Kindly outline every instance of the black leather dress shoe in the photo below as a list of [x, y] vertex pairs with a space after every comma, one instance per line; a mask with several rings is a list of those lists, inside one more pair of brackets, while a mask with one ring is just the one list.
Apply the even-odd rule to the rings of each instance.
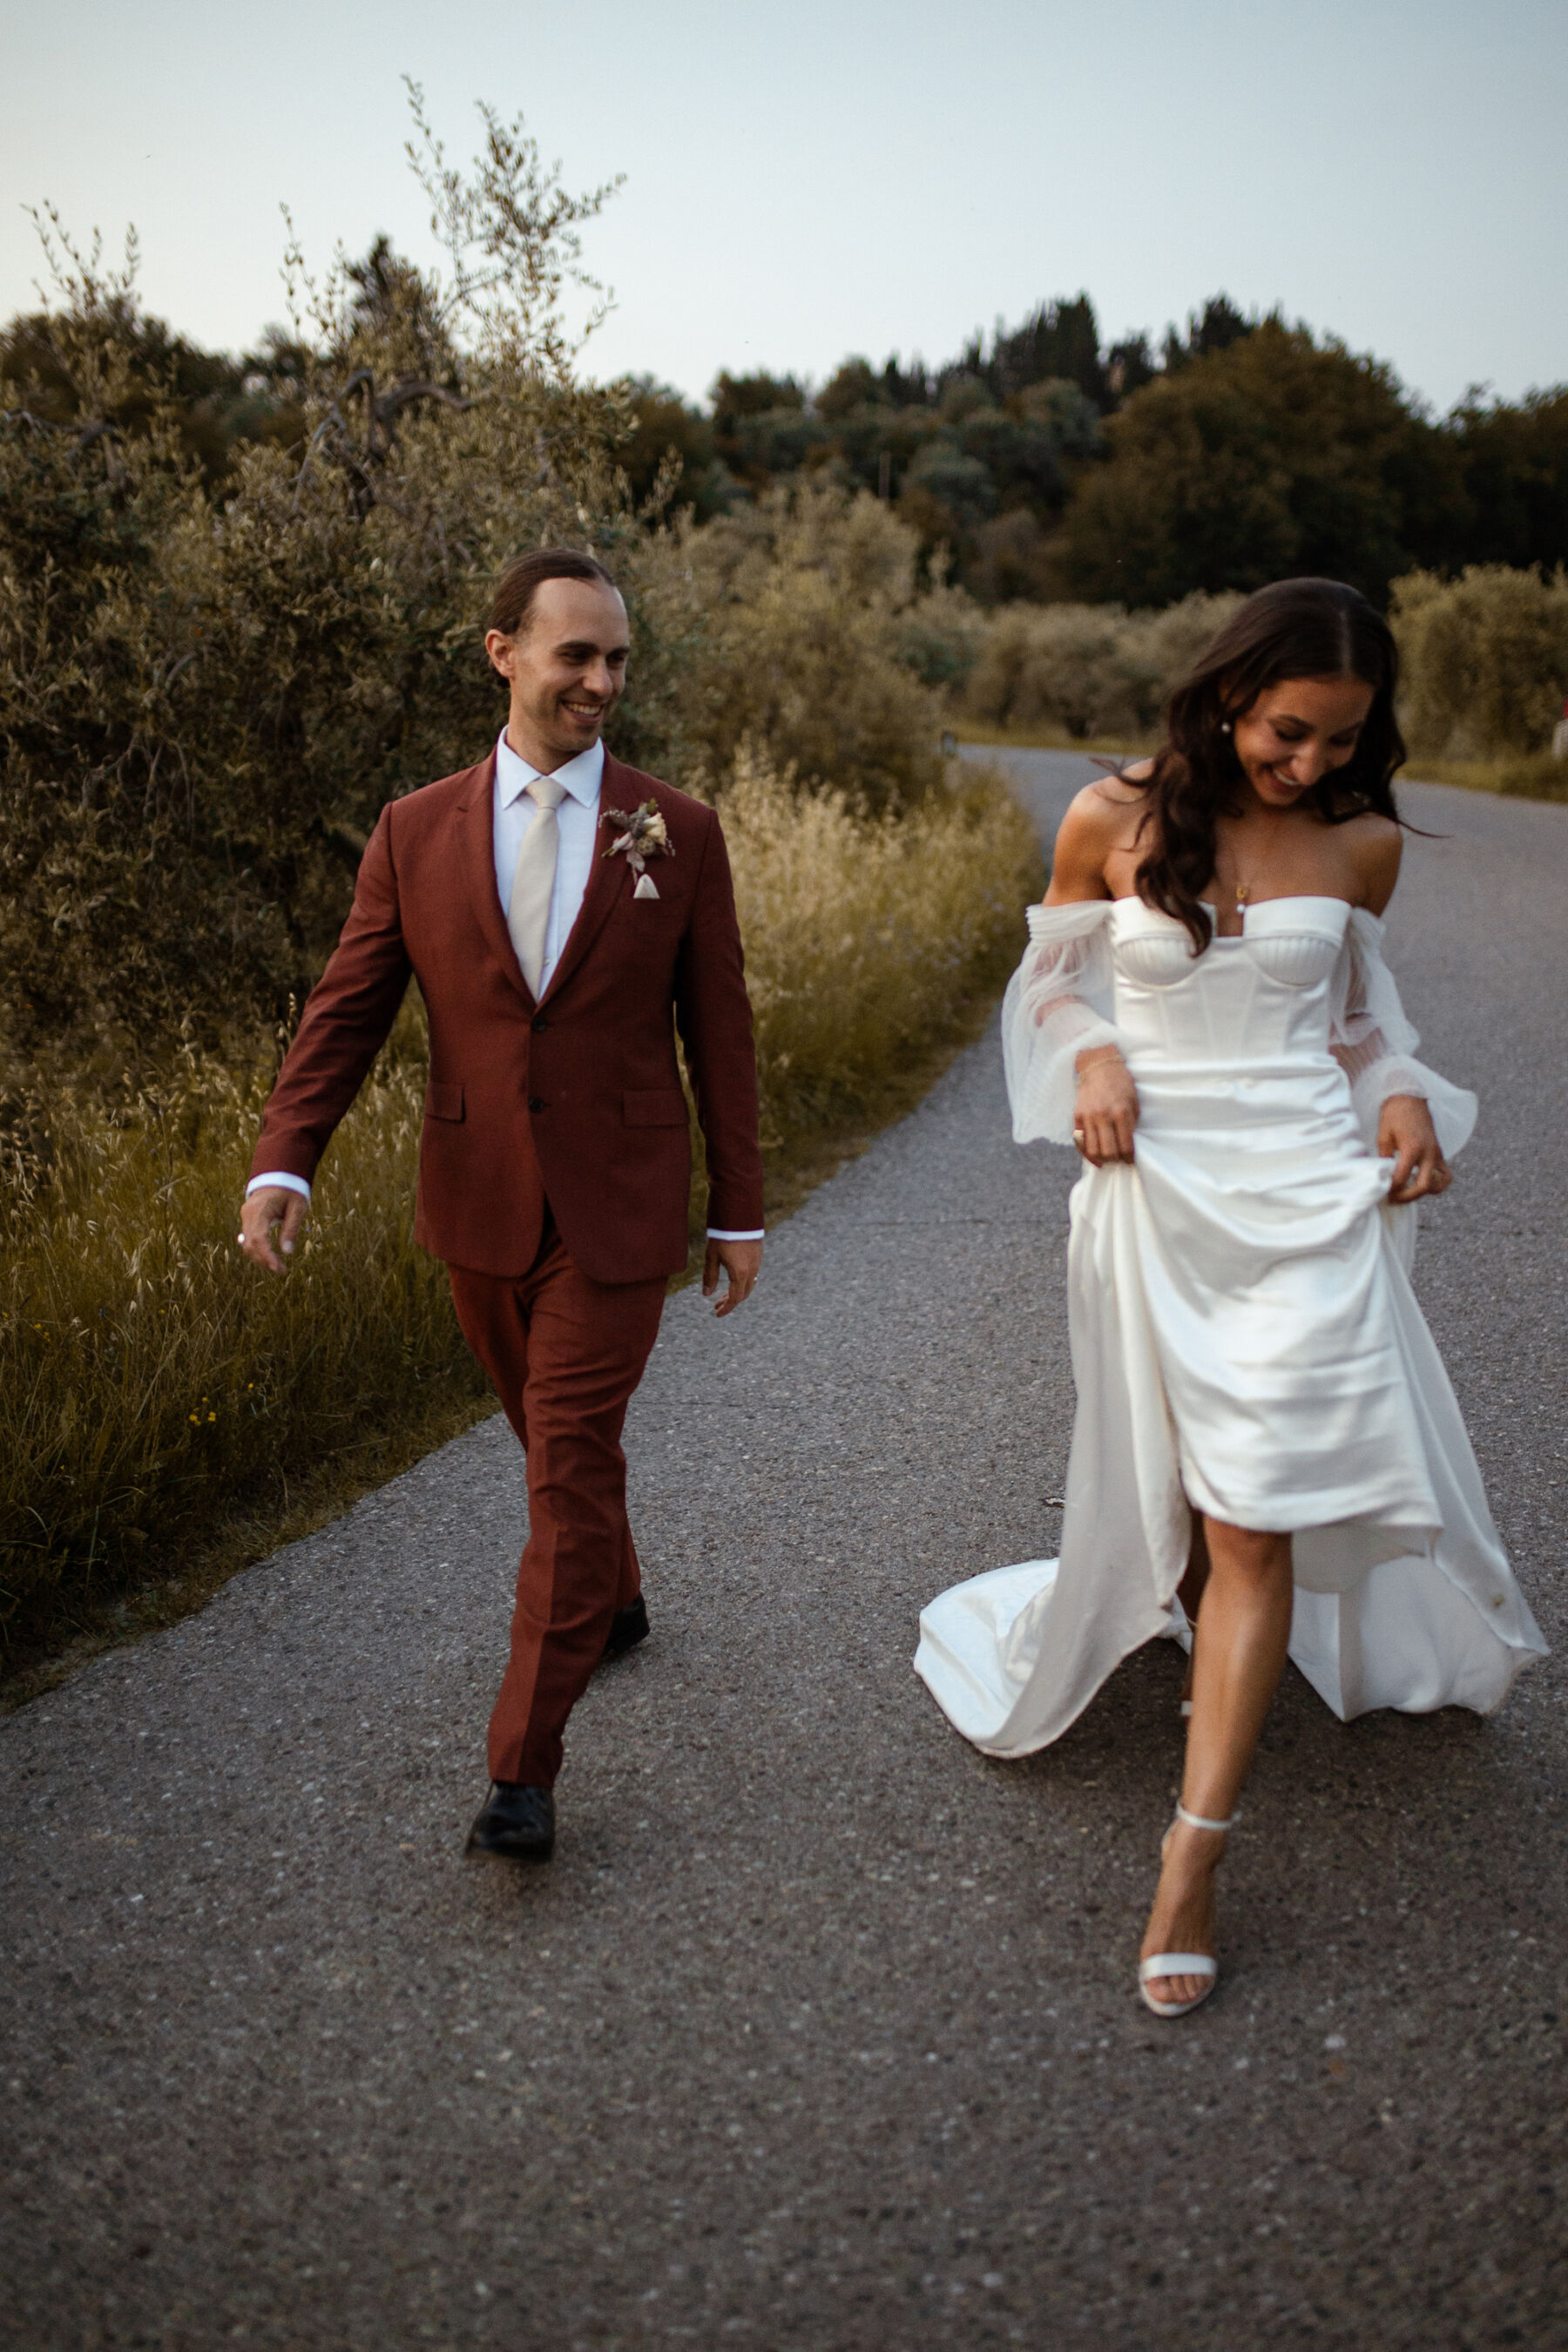
[[475, 1820], [467, 1843], [467, 1853], [484, 1853], [523, 1861], [549, 1861], [553, 1851], [555, 1824], [552, 1790], [525, 1784], [492, 1782], [489, 1799]]
[[633, 1603], [615, 1612], [603, 1654], [605, 1660], [620, 1656], [647, 1638], [650, 1629], [645, 1601], [640, 1594]]

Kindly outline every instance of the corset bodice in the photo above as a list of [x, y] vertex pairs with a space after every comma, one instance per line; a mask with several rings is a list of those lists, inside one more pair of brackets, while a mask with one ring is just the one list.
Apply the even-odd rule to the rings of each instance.
[[1144, 1058], [1208, 1066], [1328, 1054], [1333, 975], [1342, 953], [1350, 910], [1343, 899], [1297, 895], [1246, 908], [1242, 935], [1215, 939], [1202, 954], [1194, 954], [1186, 929], [1173, 919], [1131, 897], [1117, 900], [1110, 913], [1116, 1022], [1133, 1062]]

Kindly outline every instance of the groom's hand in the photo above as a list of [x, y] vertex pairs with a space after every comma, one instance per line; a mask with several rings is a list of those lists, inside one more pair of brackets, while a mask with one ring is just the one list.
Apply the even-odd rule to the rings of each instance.
[[763, 1259], [763, 1244], [761, 1241], [721, 1241], [710, 1239], [707, 1245], [702, 1286], [703, 1297], [711, 1297], [717, 1290], [721, 1267], [728, 1276], [726, 1294], [713, 1311], [721, 1318], [731, 1313], [749, 1297], [757, 1281]]
[[284, 1260], [272, 1246], [272, 1230], [277, 1226], [280, 1248], [285, 1256], [292, 1254], [310, 1205], [300, 1192], [283, 1187], [264, 1187], [249, 1194], [243, 1204], [238, 1244], [244, 1254], [257, 1264], [278, 1275], [286, 1272]]

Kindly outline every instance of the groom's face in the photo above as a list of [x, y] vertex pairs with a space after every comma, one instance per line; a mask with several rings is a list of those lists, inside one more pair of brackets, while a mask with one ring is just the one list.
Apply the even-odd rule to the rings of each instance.
[[508, 733], [515, 750], [542, 772], [549, 772], [594, 745], [625, 689], [629, 645], [626, 611], [618, 593], [605, 583], [552, 578], [541, 584], [515, 637], [491, 631], [486, 645], [495, 668], [508, 679], [510, 690]]

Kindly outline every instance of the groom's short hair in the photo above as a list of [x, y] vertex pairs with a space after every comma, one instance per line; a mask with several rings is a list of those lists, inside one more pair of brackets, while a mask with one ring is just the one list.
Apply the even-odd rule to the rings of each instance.
[[556, 578], [602, 583], [615, 590], [616, 583], [605, 568], [588, 552], [563, 545], [531, 551], [513, 559], [502, 571], [495, 585], [487, 626], [510, 637], [515, 637], [527, 618], [539, 587], [546, 581]]

